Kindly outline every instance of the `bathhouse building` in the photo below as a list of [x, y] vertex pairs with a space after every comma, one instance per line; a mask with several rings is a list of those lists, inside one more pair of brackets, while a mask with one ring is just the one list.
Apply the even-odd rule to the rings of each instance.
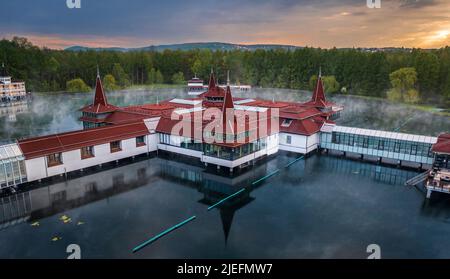
[[205, 166], [225, 170], [231, 172], [252, 165], [258, 160], [277, 154], [280, 150], [299, 154], [307, 154], [320, 150], [335, 150], [382, 157], [391, 157], [397, 160], [412, 161], [422, 164], [432, 164], [436, 156], [448, 161], [444, 142], [446, 138], [440, 139], [429, 137], [377, 131], [338, 126], [335, 122], [343, 107], [327, 100], [320, 73], [314, 91], [310, 100], [304, 103], [233, 97], [228, 78], [227, 87], [219, 86], [212, 71], [205, 92], [190, 98], [175, 98], [152, 104], [143, 104], [121, 107], [110, 104], [103, 89], [100, 74], [97, 74], [95, 91], [92, 101], [80, 110], [80, 120], [83, 124], [83, 130], [23, 139], [0, 147], [0, 184], [2, 189], [56, 176], [66, 176], [73, 172], [81, 172], [86, 169], [132, 157], [149, 154], [170, 154], [194, 160]]

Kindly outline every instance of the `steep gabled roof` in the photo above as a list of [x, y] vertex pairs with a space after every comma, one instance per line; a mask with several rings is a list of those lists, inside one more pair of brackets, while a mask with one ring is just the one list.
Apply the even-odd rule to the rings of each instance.
[[216, 84], [215, 76], [213, 71], [211, 71], [210, 79], [209, 81], [208, 90], [200, 95], [202, 98], [215, 97], [224, 97], [225, 95], [225, 90]]
[[305, 103], [305, 105], [310, 106], [314, 106], [320, 108], [331, 107], [333, 104], [327, 101], [325, 95], [323, 83], [321, 73], [319, 73], [319, 74], [316, 86], [311, 99], [310, 101]]
[[321, 75], [319, 75], [318, 78], [314, 93], [311, 100], [316, 103], [321, 102], [325, 103], [326, 101], [322, 79]]
[[104, 113], [116, 111], [118, 108], [115, 106], [108, 104], [107, 100], [102, 84], [101, 79], [99, 74], [98, 73], [96, 80], [96, 84], [94, 97], [93, 104], [87, 106], [81, 109], [81, 111], [85, 112], [98, 113]]

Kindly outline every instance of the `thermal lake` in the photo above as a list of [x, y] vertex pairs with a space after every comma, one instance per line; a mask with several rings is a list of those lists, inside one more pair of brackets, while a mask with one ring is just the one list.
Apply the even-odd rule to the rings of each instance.
[[[434, 194], [431, 200], [426, 200], [422, 189], [405, 186], [403, 182], [419, 173], [416, 171], [326, 155], [315, 154], [286, 167], [300, 155], [281, 152], [246, 171], [232, 177], [207, 170], [195, 164], [174, 158], [146, 157], [127, 160], [116, 166], [105, 166], [103, 170], [97, 169], [87, 171], [83, 176], [74, 176], [67, 180], [58, 179], [4, 198], [0, 207], [0, 258], [67, 258], [66, 247], [70, 244], [80, 245], [82, 258], [367, 258], [367, 245], [374, 244], [380, 245], [382, 258], [450, 258], [450, 199], [449, 195]], [[13, 108], [1, 108], [0, 129], [0, 140], [6, 142], [13, 139], [81, 129], [78, 109], [92, 100], [92, 94], [35, 94], [31, 103]], [[345, 107], [337, 124], [341, 125], [435, 136], [450, 129], [450, 117], [386, 101], [338, 95], [331, 99]], [[108, 94], [109, 103], [122, 106], [186, 96], [186, 89], [169, 89], [122, 91]], [[299, 90], [255, 89], [247, 93], [235, 92], [233, 96], [295, 101], [306, 101], [311, 94]], [[193, 215], [198, 216], [195, 220], [134, 254], [131, 250], [144, 241]], [[246, 193], [208, 212], [208, 206], [242, 188], [248, 187]], [[279, 169], [278, 174], [252, 186], [253, 182]]]

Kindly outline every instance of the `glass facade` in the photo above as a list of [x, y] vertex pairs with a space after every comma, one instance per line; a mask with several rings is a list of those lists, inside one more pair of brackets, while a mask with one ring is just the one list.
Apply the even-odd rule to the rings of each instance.
[[[265, 148], [266, 146], [266, 139], [260, 139], [255, 141], [251, 143], [244, 144], [238, 147], [229, 147], [212, 144], [203, 143], [189, 138], [179, 137], [173, 137], [167, 134], [159, 134], [159, 142], [163, 144], [170, 145], [192, 150], [198, 151], [202, 151], [205, 156], [209, 156], [232, 161], [253, 153]], [[244, 134], [248, 136], [248, 132]], [[218, 135], [222, 137], [222, 134]]]
[[320, 144], [321, 148], [325, 148], [347, 152], [351, 152], [361, 154], [408, 161], [431, 164], [434, 156], [431, 150], [433, 142], [432, 138], [405, 134], [353, 128], [345, 129], [347, 127], [341, 127], [331, 133], [322, 133]]
[[261, 139], [252, 143], [248, 143], [237, 147], [230, 147], [222, 146], [211, 144], [204, 144], [204, 148], [203, 151], [205, 156], [214, 157], [221, 159], [228, 160], [232, 161], [243, 157], [264, 149], [266, 146], [266, 139]]
[[0, 146], [0, 188], [4, 188], [27, 182], [25, 164], [23, 155], [19, 147], [15, 144]]

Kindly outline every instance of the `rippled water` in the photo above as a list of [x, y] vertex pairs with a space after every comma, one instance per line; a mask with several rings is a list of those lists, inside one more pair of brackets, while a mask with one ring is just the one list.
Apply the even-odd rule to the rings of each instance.
[[[286, 168], [287, 164], [295, 159], [297, 155], [280, 152], [277, 156], [270, 158], [251, 169], [231, 177], [198, 167], [189, 162], [164, 158], [144, 158], [122, 162], [120, 166], [104, 166], [104, 170], [94, 169], [82, 176], [76, 174], [66, 181], [61, 178], [14, 196], [4, 198], [0, 214], [0, 258], [66, 258], [66, 246], [73, 243], [80, 245], [83, 258], [365, 258], [367, 245], [374, 243], [380, 245], [383, 258], [450, 258], [450, 196], [436, 194], [427, 202], [421, 189], [404, 186], [404, 181], [418, 173], [414, 171], [378, 165], [336, 157], [315, 154]], [[11, 113], [2, 116], [0, 131], [2, 139], [14, 138], [80, 129], [77, 110], [92, 99], [91, 94], [71, 94], [49, 95], [36, 95], [28, 110], [24, 109], [13, 117]], [[335, 101], [345, 105], [346, 111], [339, 122], [344, 125], [391, 130], [401, 126], [401, 131], [433, 135], [450, 128], [449, 118], [382, 101], [336, 96]], [[135, 104], [186, 95], [183, 89], [168, 90], [117, 92], [108, 95], [110, 102], [117, 105]], [[310, 97], [308, 93], [300, 91], [257, 89], [246, 95], [283, 100], [304, 100]], [[141, 242], [195, 214], [197, 219], [135, 254], [130, 251]], [[248, 187], [245, 193], [208, 212], [208, 206], [237, 191], [243, 187]], [[253, 187], [252, 182], [277, 169], [281, 172]], [[64, 214], [72, 221], [65, 223], [61, 218]]]

